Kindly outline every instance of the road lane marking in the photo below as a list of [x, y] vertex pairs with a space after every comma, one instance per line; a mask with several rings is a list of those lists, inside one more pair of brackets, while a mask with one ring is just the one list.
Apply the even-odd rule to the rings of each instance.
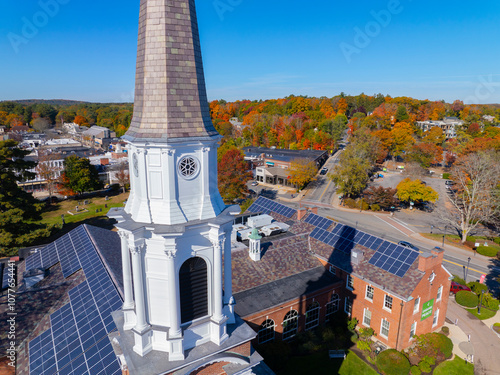
[[[460, 267], [464, 267], [465, 265], [457, 263], [444, 259], [442, 259], [446, 262]], [[472, 271], [476, 272], [480, 274], [485, 274], [485, 272], [483, 271], [477, 270], [473, 268], [469, 267], [469, 270]]]
[[392, 217], [390, 218], [407, 229], [413, 233], [417, 233], [415, 231], [408, 227], [408, 225], [404, 222], [396, 218]]
[[391, 224], [383, 219], [376, 215], [375, 216], [375, 217], [384, 223], [392, 227], [400, 232], [407, 237], [409, 237], [408, 235], [401, 230], [395, 226]]
[[323, 192], [319, 198], [319, 201], [321, 201], [324, 195], [325, 194], [329, 187], [332, 182], [332, 180], [330, 180], [327, 185]]

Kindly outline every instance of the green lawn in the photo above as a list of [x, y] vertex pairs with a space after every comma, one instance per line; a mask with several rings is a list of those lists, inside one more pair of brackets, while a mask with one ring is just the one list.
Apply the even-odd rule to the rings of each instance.
[[[468, 250], [472, 252], [472, 249], [462, 244], [461, 239], [458, 235], [447, 234], [445, 238], [445, 249], [447, 244], [448, 244]], [[486, 239], [486, 237], [480, 237], [476, 237], [477, 241], [482, 245], [487, 242], [489, 247], [494, 248], [500, 251], [500, 246], [492, 241]], [[421, 233], [419, 234], [426, 238], [432, 239], [441, 243], [442, 243], [442, 238], [443, 234], [436, 233], [432, 234], [428, 233]]]
[[472, 364], [468, 363], [463, 359], [457, 356], [453, 360], [444, 362], [437, 366], [434, 371], [432, 375], [474, 375], [474, 367]]
[[496, 311], [490, 310], [483, 307], [481, 307], [481, 313], [479, 316], [477, 308], [469, 309], [466, 310], [469, 312], [478, 318], [478, 319], [483, 320], [491, 318], [496, 315]]
[[[62, 201], [47, 207], [43, 213], [41, 223], [48, 224], [61, 224], [61, 215], [64, 214], [64, 219], [66, 224], [82, 222], [89, 219], [106, 215], [110, 208], [117, 207], [123, 207], [123, 202], [127, 199], [129, 194], [127, 193], [110, 197], [107, 202], [104, 197], [96, 197], [87, 199], [90, 203], [87, 205], [80, 204], [78, 208], [89, 210], [85, 212], [74, 215], [70, 215], [67, 211], [74, 211], [79, 202], [78, 200], [68, 200]], [[103, 210], [100, 212], [96, 212], [96, 210]], [[81, 200], [82, 202], [86, 200]]]
[[331, 375], [335, 374], [346, 375], [377, 375], [377, 372], [369, 366], [353, 352], [349, 351], [345, 360], [341, 359], [330, 359], [328, 356], [328, 352], [322, 352], [307, 356], [296, 356], [291, 358], [284, 369], [276, 373], [279, 375], [302, 375], [306, 374], [323, 375]]
[[346, 358], [343, 362], [338, 373], [340, 375], [357, 375], [361, 374], [370, 375], [377, 375], [377, 372], [369, 366], [353, 352], [349, 351], [349, 352]]

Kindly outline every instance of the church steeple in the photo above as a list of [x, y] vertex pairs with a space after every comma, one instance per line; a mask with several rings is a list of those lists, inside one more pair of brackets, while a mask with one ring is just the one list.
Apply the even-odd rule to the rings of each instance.
[[188, 138], [208, 138], [219, 136], [211, 121], [206, 92], [195, 4], [194, 0], [141, 0], [136, 79], [134, 114], [131, 125], [124, 138], [129, 141], [173, 142]]

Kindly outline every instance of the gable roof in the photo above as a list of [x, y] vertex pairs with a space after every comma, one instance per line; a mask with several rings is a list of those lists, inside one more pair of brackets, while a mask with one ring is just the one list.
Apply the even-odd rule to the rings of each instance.
[[[21, 375], [34, 374], [52, 374], [58, 372], [68, 374], [121, 374], [120, 366], [107, 335], [117, 329], [110, 313], [121, 308], [122, 302], [120, 295], [111, 278], [96, 246], [96, 236], [102, 234], [101, 230], [86, 225], [82, 225], [27, 258], [25, 262], [21, 263], [20, 272], [36, 268], [48, 269], [48, 276], [32, 288], [20, 293], [18, 304], [22, 310], [21, 318], [27, 327], [17, 338], [21, 343], [16, 372]], [[117, 234], [107, 231], [108, 238], [114, 236], [119, 241]], [[5, 345], [3, 336], [1, 344]]]

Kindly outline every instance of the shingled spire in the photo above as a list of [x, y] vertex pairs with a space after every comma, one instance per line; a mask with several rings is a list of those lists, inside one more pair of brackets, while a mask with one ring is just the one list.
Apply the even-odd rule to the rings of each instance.
[[211, 121], [206, 92], [195, 4], [194, 0], [141, 0], [136, 78], [134, 113], [130, 128], [124, 137], [128, 141], [174, 142], [187, 138], [206, 138], [218, 135]]

